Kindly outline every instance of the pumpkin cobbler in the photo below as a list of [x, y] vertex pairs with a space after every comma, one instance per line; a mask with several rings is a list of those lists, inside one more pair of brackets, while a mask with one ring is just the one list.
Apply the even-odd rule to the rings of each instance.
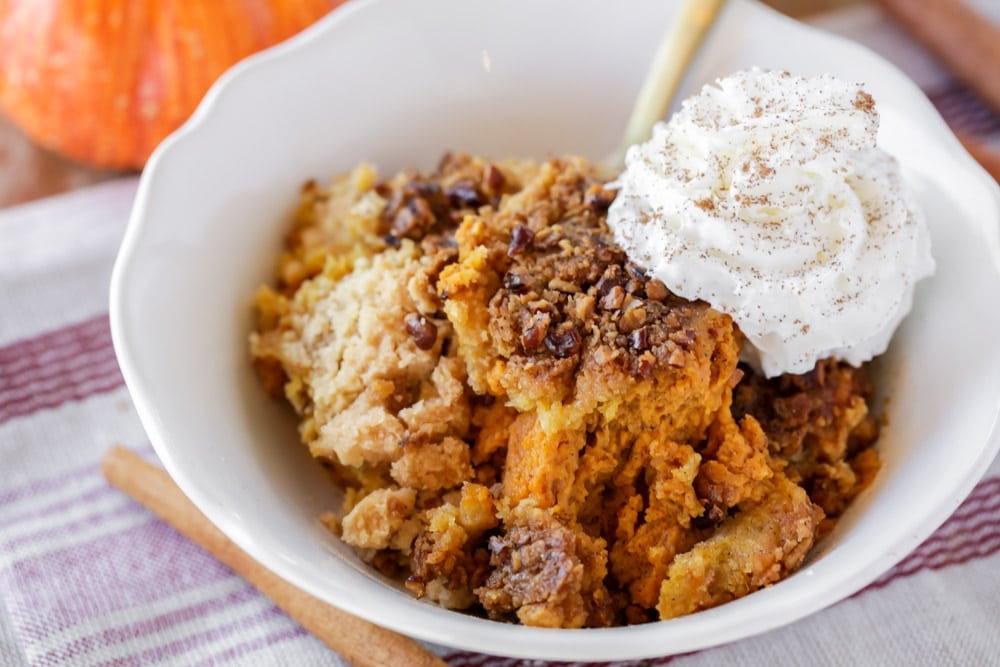
[[432, 174], [405, 172], [383, 181], [365, 164], [326, 187], [306, 184], [273, 287], [262, 287], [257, 296], [258, 330], [250, 337], [253, 360], [265, 389], [286, 399], [300, 416], [300, 439], [346, 491], [345, 505], [326, 522], [360, 557], [413, 592], [443, 606], [535, 626], [574, 628], [631, 624], [675, 617], [728, 602], [792, 574], [877, 470], [877, 422], [867, 408], [873, 392], [866, 369], [824, 359], [809, 373], [767, 379], [740, 363], [741, 333], [730, 318], [700, 301], [682, 300], [628, 259], [605, 223], [614, 194], [596, 169], [579, 158], [497, 164], [465, 155], [446, 155]]

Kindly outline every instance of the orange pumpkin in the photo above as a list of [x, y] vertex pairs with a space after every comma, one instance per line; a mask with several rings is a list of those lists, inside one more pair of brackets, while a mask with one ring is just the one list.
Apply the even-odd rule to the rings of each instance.
[[90, 165], [117, 168], [141, 168], [156, 145], [191, 114], [211, 84], [229, 66], [248, 55], [291, 36], [321, 17], [344, 0], [0, 0], [0, 108], [34, 140], [54, 151]]

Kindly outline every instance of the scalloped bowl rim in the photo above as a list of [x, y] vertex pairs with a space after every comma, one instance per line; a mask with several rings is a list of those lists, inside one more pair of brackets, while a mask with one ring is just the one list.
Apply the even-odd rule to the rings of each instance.
[[[504, 624], [442, 610], [432, 605], [405, 599], [393, 590], [398, 611], [387, 615], [371, 606], [357, 605], [326, 596], [286, 558], [260, 549], [253, 537], [226, 525], [221, 507], [199, 486], [192, 483], [185, 471], [190, 463], [176, 459], [169, 437], [153, 413], [153, 401], [133, 360], [131, 342], [123, 322], [122, 303], [148, 217], [150, 202], [168, 158], [203, 132], [220, 103], [237, 81], [253, 78], [263, 65], [291, 59], [303, 47], [334, 34], [352, 15], [379, 4], [380, 0], [353, 0], [290, 40], [243, 60], [224, 74], [211, 88], [191, 118], [156, 149], [141, 178], [130, 219], [112, 275], [110, 316], [115, 350], [134, 404], [159, 458], [178, 485], [197, 507], [241, 548], [285, 580], [360, 617], [421, 639], [458, 648], [519, 657], [594, 660], [640, 658], [694, 650], [768, 631], [818, 611], [853, 594], [878, 577], [928, 537], [954, 511], [984, 473], [1000, 447], [1000, 405], [994, 414], [989, 436], [977, 460], [968, 466], [966, 476], [916, 529], [902, 536], [892, 547], [872, 556], [859, 568], [813, 584], [807, 599], [771, 599], [765, 613], [759, 613], [739, 627], [729, 619], [722, 621], [711, 612], [740, 605], [752, 610], [760, 598], [756, 594], [713, 610], [661, 623], [615, 628], [578, 630], [551, 630]], [[896, 67], [858, 44], [798, 23], [759, 6], [787, 28], [804, 31], [878, 65], [911, 87], [915, 103], [935, 136], [931, 138], [981, 180], [989, 180], [994, 200], [1000, 203], [1000, 190], [959, 144], [921, 92]], [[372, 590], [378, 600], [384, 594]]]

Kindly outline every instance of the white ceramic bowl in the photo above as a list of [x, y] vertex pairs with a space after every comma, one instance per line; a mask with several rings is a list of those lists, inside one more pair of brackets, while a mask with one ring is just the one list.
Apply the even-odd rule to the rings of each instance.
[[707, 612], [638, 627], [579, 631], [524, 628], [450, 612], [416, 600], [367, 568], [317, 521], [318, 514], [337, 505], [340, 496], [298, 443], [290, 412], [263, 395], [249, 366], [246, 339], [252, 325], [251, 298], [257, 285], [269, 279], [300, 183], [309, 178], [325, 179], [366, 159], [389, 173], [405, 166], [431, 167], [445, 149], [461, 149], [498, 157], [577, 153], [597, 160], [614, 148], [663, 26], [679, 4], [653, 0], [616, 4], [587, 0], [476, 2], [352, 2], [298, 38], [236, 66], [213, 88], [191, 121], [162, 145], [146, 168], [113, 279], [110, 308], [115, 345], [134, 402], [156, 451], [178, 484], [217, 526], [260, 562], [299, 587], [361, 617], [423, 639], [460, 648], [521, 657], [599, 660], [660, 655], [697, 649], [772, 629], [832, 604], [867, 584], [917, 546], [957, 507], [992, 459], [999, 445], [996, 423], [1000, 401], [1000, 249], [997, 187], [961, 148], [921, 92], [892, 66], [860, 47], [794, 23], [747, 0], [732, 0], [689, 74], [684, 94], [721, 75], [754, 65], [810, 75], [828, 72], [866, 84], [882, 111], [882, 143], [900, 158], [931, 223], [938, 273], [919, 287], [916, 308], [899, 332], [883, 369], [889, 421], [880, 445], [885, 464], [873, 487], [863, 494], [799, 573], [766, 590]]

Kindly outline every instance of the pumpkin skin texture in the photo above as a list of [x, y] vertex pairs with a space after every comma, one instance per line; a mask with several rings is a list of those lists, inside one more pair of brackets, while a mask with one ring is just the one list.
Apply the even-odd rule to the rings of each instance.
[[155, 146], [191, 114], [209, 87], [228, 67], [244, 57], [287, 38], [316, 21], [344, 0], [0, 0], [0, 109], [29, 136], [44, 147], [91, 166], [110, 168], [142, 168]]

